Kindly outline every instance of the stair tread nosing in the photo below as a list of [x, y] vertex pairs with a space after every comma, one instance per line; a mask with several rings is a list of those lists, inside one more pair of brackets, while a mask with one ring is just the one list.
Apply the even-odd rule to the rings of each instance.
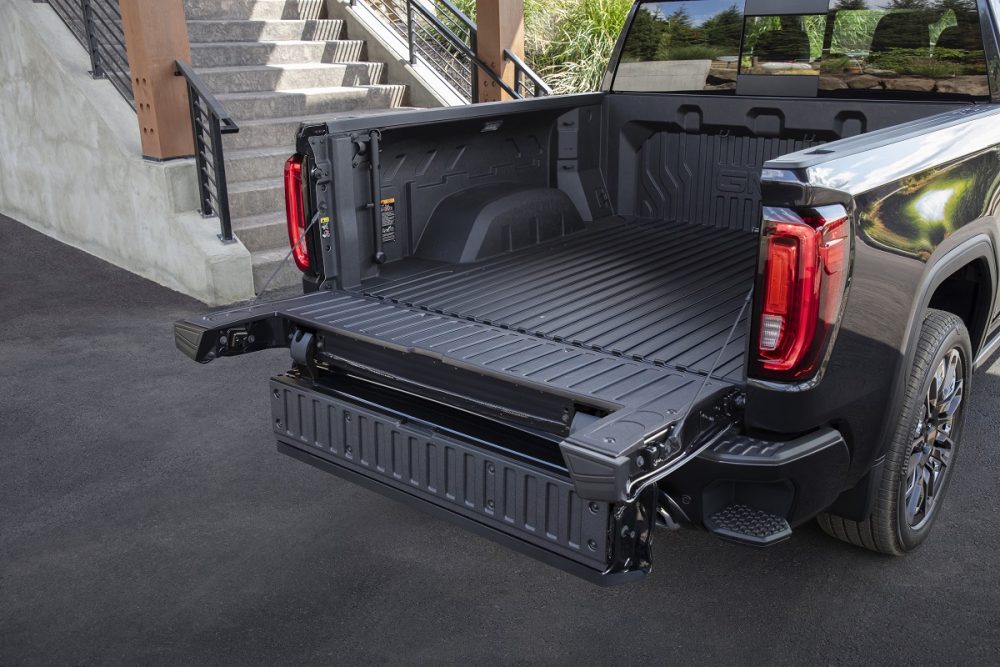
[[225, 150], [225, 160], [241, 160], [259, 158], [275, 157], [283, 155], [290, 156], [296, 151], [294, 145], [284, 144], [279, 145], [255, 147]]
[[230, 195], [251, 192], [278, 189], [283, 190], [284, 184], [280, 174], [278, 177], [245, 181], [230, 183], [228, 188]]
[[237, 218], [233, 218], [232, 222], [234, 230], [245, 229], [250, 229], [278, 224], [284, 227], [286, 224], [286, 215], [284, 211], [272, 212]]
[[236, 65], [201, 67], [194, 68], [198, 74], [237, 73], [256, 71], [316, 70], [337, 69], [349, 66], [365, 65], [365, 66], [382, 64], [375, 61], [343, 61], [334, 63], [292, 63], [284, 64], [280, 63], [256, 65]]
[[223, 41], [201, 42], [189, 44], [192, 49], [223, 47], [240, 48], [255, 45], [288, 46], [309, 45], [323, 45], [333, 43], [349, 43], [354, 44], [363, 43], [364, 40], [350, 39], [324, 39], [322, 40], [266, 40], [244, 41]]
[[334, 94], [348, 92], [359, 92], [373, 89], [378, 90], [397, 90], [407, 87], [403, 84], [367, 84], [355, 86], [341, 86], [306, 88], [298, 88], [279, 91], [251, 91], [219, 94], [215, 96], [221, 101], [228, 100], [237, 100], [259, 98], [275, 98], [299, 95], [305, 96]]

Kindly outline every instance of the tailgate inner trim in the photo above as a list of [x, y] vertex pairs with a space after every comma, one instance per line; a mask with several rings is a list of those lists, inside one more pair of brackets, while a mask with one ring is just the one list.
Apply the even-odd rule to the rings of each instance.
[[271, 379], [272, 421], [279, 443], [338, 468], [391, 488], [423, 504], [428, 503], [551, 554], [600, 575], [607, 567], [609, 548], [610, 504], [601, 502], [589, 502], [579, 497], [571, 480], [486, 451], [448, 435], [384, 412], [355, 404], [289, 376], [279, 376]]

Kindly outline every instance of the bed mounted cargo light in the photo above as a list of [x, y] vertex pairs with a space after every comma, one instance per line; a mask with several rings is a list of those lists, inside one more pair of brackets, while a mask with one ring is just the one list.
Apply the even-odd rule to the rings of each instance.
[[812, 209], [796, 210], [765, 207], [762, 238], [763, 250], [757, 317], [757, 352], [752, 375], [772, 380], [803, 380], [815, 375], [829, 345], [842, 305], [847, 282], [847, 265], [850, 257], [849, 222], [846, 210], [842, 206], [835, 205]]
[[284, 182], [287, 226], [292, 255], [296, 265], [301, 271], [306, 272], [310, 270], [311, 266], [305, 233], [307, 228], [304, 199], [302, 175], [303, 155], [296, 154], [289, 158], [284, 167]]

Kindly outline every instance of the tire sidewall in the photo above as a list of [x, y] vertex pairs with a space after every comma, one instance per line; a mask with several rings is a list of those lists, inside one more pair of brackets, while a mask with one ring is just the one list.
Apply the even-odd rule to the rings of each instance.
[[[926, 538], [936, 521], [954, 474], [953, 469], [961, 447], [961, 440], [972, 383], [972, 352], [968, 332], [958, 319], [958, 326], [953, 327], [937, 348], [931, 362], [925, 370], [917, 398], [908, 408], [897, 432], [897, 441], [904, 450], [896, 472], [895, 507], [895, 518], [897, 537], [904, 553], [916, 549]], [[945, 355], [953, 349], [958, 349], [962, 360], [964, 376], [963, 400], [952, 430], [953, 450], [949, 469], [930, 517], [918, 528], [911, 527], [906, 519], [905, 504], [906, 472], [913, 432], [917, 422], [918, 416], [922, 414], [923, 402], [930, 388], [935, 370]], [[914, 380], [911, 374], [910, 381]]]

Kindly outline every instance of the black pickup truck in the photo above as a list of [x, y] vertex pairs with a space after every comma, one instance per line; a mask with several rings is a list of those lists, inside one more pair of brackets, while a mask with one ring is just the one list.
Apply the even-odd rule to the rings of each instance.
[[655, 526], [697, 525], [722, 538], [756, 546], [774, 545], [811, 518], [838, 539], [887, 554], [905, 554], [921, 544], [939, 513], [954, 464], [974, 372], [1000, 345], [1000, 304], [997, 300], [1000, 186], [1000, 52], [998, 0], [670, 0], [635, 4], [599, 93], [345, 118], [303, 127], [285, 173], [291, 253], [303, 273], [304, 295], [195, 317], [175, 324], [176, 346], [199, 363], [280, 346], [290, 348], [292, 369], [270, 380], [271, 420], [280, 452], [430, 511], [579, 575], [604, 583], [630, 581], [649, 571]]

